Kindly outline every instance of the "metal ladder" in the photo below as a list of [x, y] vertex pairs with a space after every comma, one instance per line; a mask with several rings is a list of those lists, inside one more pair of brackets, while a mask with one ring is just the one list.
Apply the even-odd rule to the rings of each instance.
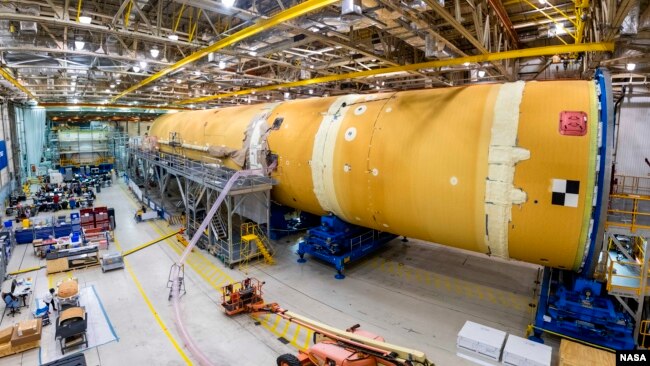
[[185, 284], [184, 277], [184, 264], [179, 266], [178, 264], [174, 263], [171, 267], [168, 277], [167, 288], [169, 288], [168, 300], [171, 300], [173, 295], [173, 284], [174, 280], [172, 277], [175, 267], [179, 267], [178, 271], [179, 291], [179, 297], [186, 294]]

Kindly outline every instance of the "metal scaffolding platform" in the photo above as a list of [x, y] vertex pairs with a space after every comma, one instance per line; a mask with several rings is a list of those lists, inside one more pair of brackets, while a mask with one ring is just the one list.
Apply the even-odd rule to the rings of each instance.
[[[190, 237], [196, 232], [208, 209], [214, 202], [236, 170], [216, 164], [212, 164], [190, 159], [183, 156], [142, 149], [137, 145], [132, 144], [129, 148], [129, 177], [143, 187], [140, 197], [144, 201], [155, 201], [158, 208], [173, 216], [172, 210], [183, 210], [184, 225]], [[228, 192], [223, 204], [213, 218], [198, 244], [200, 248], [205, 249], [231, 267], [254, 258], [263, 256], [263, 252], [255, 247], [250, 250], [243, 250], [240, 225], [253, 221], [265, 228], [265, 235], [269, 236], [270, 206], [270, 190], [275, 182], [271, 178], [264, 176], [240, 177]]]

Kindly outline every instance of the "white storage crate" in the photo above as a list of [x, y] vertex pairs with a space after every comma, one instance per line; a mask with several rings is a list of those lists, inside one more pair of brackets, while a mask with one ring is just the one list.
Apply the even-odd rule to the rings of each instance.
[[469, 321], [468, 320], [458, 334], [457, 341], [457, 347], [461, 349], [470, 351], [498, 362], [506, 339], [506, 332]]
[[523, 338], [512, 335], [509, 335], [503, 351], [503, 364], [517, 366], [550, 366], [552, 357], [552, 347]]

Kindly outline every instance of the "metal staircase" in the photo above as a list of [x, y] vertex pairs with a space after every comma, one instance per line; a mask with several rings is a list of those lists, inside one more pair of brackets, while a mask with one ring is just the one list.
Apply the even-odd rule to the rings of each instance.
[[210, 226], [213, 232], [217, 237], [219, 239], [226, 239], [227, 237], [227, 233], [226, 226], [220, 213], [218, 211], [213, 217], [210, 223]]
[[196, 184], [193, 184], [189, 191], [187, 192], [187, 196], [188, 206], [192, 208], [196, 207], [199, 201], [202, 199], [205, 188], [200, 185]]
[[274, 249], [267, 237], [262, 231], [256, 223], [247, 223], [242, 225], [241, 232], [242, 248], [251, 248], [254, 244], [259, 253], [264, 257], [264, 261], [268, 264], [274, 264], [275, 262], [273, 258]]

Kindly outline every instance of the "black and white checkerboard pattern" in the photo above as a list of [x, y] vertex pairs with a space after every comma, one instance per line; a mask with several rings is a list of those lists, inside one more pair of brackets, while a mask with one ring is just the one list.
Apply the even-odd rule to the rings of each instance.
[[552, 179], [552, 205], [558, 205], [568, 207], [578, 207], [579, 190], [580, 186], [580, 181], [560, 179]]

